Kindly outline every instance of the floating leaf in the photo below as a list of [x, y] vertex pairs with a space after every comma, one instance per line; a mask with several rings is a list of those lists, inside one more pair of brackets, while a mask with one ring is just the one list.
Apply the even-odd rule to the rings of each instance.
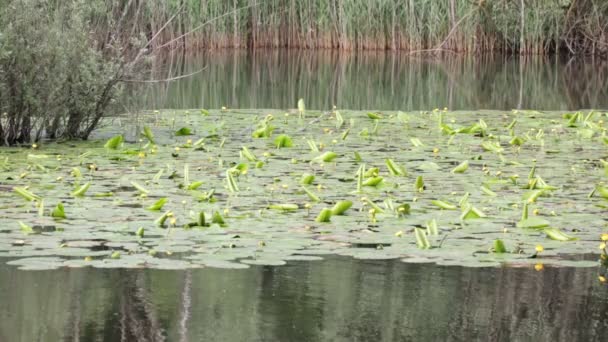
[[548, 227], [543, 229], [543, 232], [551, 239], [559, 241], [567, 241], [578, 240], [578, 238], [574, 237], [571, 236], [566, 234], [560, 230], [555, 228], [548, 228]]
[[520, 220], [517, 224], [516, 226], [519, 228], [541, 228], [549, 226], [550, 223], [546, 220], [539, 217], [536, 217], [532, 216], [534, 217], [529, 217], [525, 219]]

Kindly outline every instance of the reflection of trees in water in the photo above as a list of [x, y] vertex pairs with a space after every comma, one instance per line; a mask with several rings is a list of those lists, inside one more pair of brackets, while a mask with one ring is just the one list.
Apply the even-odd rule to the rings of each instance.
[[608, 106], [608, 89], [604, 86], [608, 73], [608, 66], [605, 61], [593, 60], [549, 58], [520, 58], [509, 56], [485, 56], [473, 59], [460, 56], [445, 58], [414, 58], [397, 54], [383, 53], [340, 54], [333, 52], [311, 52], [274, 50], [270, 51], [210, 53], [194, 57], [174, 56], [168, 57], [164, 66], [158, 65], [151, 78], [166, 78], [168, 71], [177, 74], [187, 74], [198, 70], [203, 66], [208, 66], [201, 74], [172, 83], [155, 84], [146, 88], [137, 98], [142, 101], [139, 105], [148, 108], [218, 108], [225, 105], [235, 108], [293, 108], [298, 98], [305, 97], [308, 108], [329, 109], [334, 105], [347, 109], [426, 110], [445, 107], [453, 109], [511, 109], [519, 107], [527, 109], [573, 109]]
[[356, 341], [429, 340], [452, 341], [484, 340], [501, 341], [527, 340], [540, 341], [602, 341], [608, 333], [608, 289], [598, 283], [595, 269], [549, 268], [537, 273], [531, 267], [516, 269], [482, 269], [413, 264], [405, 264], [399, 261], [359, 261], [354, 259], [328, 257], [327, 261], [291, 263], [283, 267], [254, 267], [248, 270], [225, 270], [209, 269], [182, 271], [127, 270], [61, 270], [37, 273], [17, 271], [9, 266], [0, 266], [0, 279], [11, 279], [0, 283], [0, 301], [11, 313], [0, 313], [0, 337], [15, 337], [10, 341], [52, 340], [75, 341], [266, 341], [307, 340]]
[[[142, 270], [124, 269], [111, 270], [113, 271], [102, 270], [92, 271], [106, 274], [110, 278], [95, 277], [105, 282], [111, 292], [108, 303], [97, 303], [102, 308], [104, 313], [100, 322], [96, 317], [83, 317], [83, 305], [86, 301], [86, 295], [94, 295], [86, 290], [86, 283], [83, 288], [75, 291], [76, 298], [72, 301], [70, 309], [70, 318], [66, 326], [66, 334], [65, 341], [91, 341], [150, 342], [165, 341], [162, 322], [157, 317], [156, 309], [150, 301], [149, 284], [146, 283], [146, 272]], [[94, 306], [96, 303], [88, 303]]]

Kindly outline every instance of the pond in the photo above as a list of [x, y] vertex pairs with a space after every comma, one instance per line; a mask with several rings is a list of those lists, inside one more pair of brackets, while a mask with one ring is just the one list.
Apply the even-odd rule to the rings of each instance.
[[[141, 90], [131, 104], [147, 108], [134, 119], [121, 117], [106, 121], [90, 142], [46, 144], [31, 149], [0, 149], [0, 303], [0, 341], [117, 340], [131, 341], [360, 340], [527, 340], [599, 341], [607, 334], [605, 268], [598, 260], [607, 248], [597, 249], [607, 231], [607, 159], [606, 112], [574, 109], [608, 107], [603, 64], [590, 65], [577, 61], [528, 61], [523, 67], [513, 60], [424, 60], [397, 58], [391, 55], [353, 56], [283, 54], [259, 55], [251, 61], [239, 53], [201, 56], [186, 63], [177, 59], [171, 67], [194, 71], [208, 65], [198, 76]], [[454, 111], [463, 108], [494, 108], [502, 110]], [[380, 111], [356, 111], [341, 108], [372, 108]], [[584, 83], [572, 75], [588, 75]], [[299, 109], [298, 97], [307, 99]]]
[[446, 107], [451, 110], [497, 109], [571, 110], [608, 108], [608, 62], [599, 60], [530, 57], [520, 60], [516, 57], [503, 56], [472, 58], [449, 56], [442, 58], [415, 57], [389, 53], [366, 53], [348, 54], [343, 52], [261, 51], [250, 54], [246, 52], [229, 52], [221, 51], [193, 56], [174, 56], [155, 68], [158, 72], [150, 75], [150, 79], [163, 79], [171, 76], [201, 72], [190, 77], [170, 83], [163, 83], [146, 86], [147, 91], [138, 96], [138, 105], [133, 107], [182, 109], [203, 108], [267, 108], [282, 109], [293, 108], [298, 98], [305, 98], [309, 108], [328, 110], [335, 106], [342, 109], [375, 110], [427, 110]]
[[341, 257], [329, 257], [322, 261], [307, 262], [297, 261], [281, 267], [256, 266], [245, 270], [227, 270], [207, 269], [180, 271], [106, 269], [78, 269], [26, 272], [0, 263], [0, 340], [13, 342], [50, 341], [317, 341], [463, 341], [480, 340], [503, 341], [604, 341], [608, 330], [608, 289], [597, 282], [595, 269], [547, 268], [541, 273], [527, 268], [471, 268], [408, 264], [395, 261], [362, 261]]

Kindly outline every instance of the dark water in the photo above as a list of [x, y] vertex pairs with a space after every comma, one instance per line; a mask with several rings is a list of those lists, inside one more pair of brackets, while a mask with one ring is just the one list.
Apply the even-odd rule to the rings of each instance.
[[54, 271], [20, 271], [3, 263], [0, 267], [0, 341], [6, 341], [349, 341], [605, 341], [608, 334], [608, 287], [599, 284], [596, 269], [548, 268], [538, 273], [531, 268], [477, 269], [402, 263], [398, 261], [359, 261], [347, 258], [332, 257], [323, 261], [290, 263], [282, 267], [253, 267], [247, 270], [228, 270], [206, 269], [186, 271], [77, 269]]
[[505, 109], [571, 110], [588, 108], [601, 109], [608, 108], [608, 62], [588, 59], [534, 58], [523, 60], [513, 57], [488, 57], [475, 59], [461, 57], [417, 58], [389, 53], [342, 54], [326, 52], [304, 52], [262, 51], [257, 53], [237, 52], [218, 52], [191, 57], [175, 56], [167, 59], [163, 67], [155, 66], [160, 72], [151, 74], [148, 78], [157, 79], [204, 70], [196, 75], [170, 83], [163, 83], [146, 86], [146, 91], [136, 97], [138, 104], [148, 108], [218, 108], [225, 106], [232, 108], [295, 108], [298, 98], [305, 98], [308, 108], [331, 109], [333, 105], [343, 109], [408, 110], [428, 110], [447, 107], [452, 110], [469, 109]]

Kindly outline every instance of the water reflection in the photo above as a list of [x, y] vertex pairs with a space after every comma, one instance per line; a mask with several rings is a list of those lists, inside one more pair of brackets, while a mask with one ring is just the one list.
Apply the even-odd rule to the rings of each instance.
[[398, 261], [360, 261], [346, 258], [333, 257], [321, 262], [296, 262], [283, 267], [256, 267], [246, 270], [224, 270], [208, 269], [184, 271], [78, 269], [42, 272], [24, 272], [0, 262], [0, 341], [334, 341], [460, 341], [477, 340], [500, 341], [604, 341], [608, 330], [608, 289], [597, 282], [596, 269], [548, 268], [541, 273], [530, 269], [478, 269], [405, 264]]
[[187, 74], [205, 68], [200, 74], [170, 83], [162, 83], [149, 86], [135, 98], [147, 108], [219, 108], [223, 106], [234, 108], [293, 108], [298, 98], [305, 98], [310, 109], [330, 109], [335, 104], [338, 108], [392, 110], [424, 110], [447, 107], [451, 109], [501, 109], [528, 108], [544, 110], [566, 110], [608, 107], [608, 65], [606, 61], [554, 58], [537, 58], [522, 60], [509, 56], [473, 59], [461, 57], [437, 58], [416, 58], [389, 53], [340, 54], [333, 52], [306, 52], [275, 50], [251, 52], [219, 52], [187, 57], [181, 55], [169, 57], [162, 66], [158, 65], [154, 69], [163, 71], [150, 74], [150, 78], [164, 78], [168, 75]]

